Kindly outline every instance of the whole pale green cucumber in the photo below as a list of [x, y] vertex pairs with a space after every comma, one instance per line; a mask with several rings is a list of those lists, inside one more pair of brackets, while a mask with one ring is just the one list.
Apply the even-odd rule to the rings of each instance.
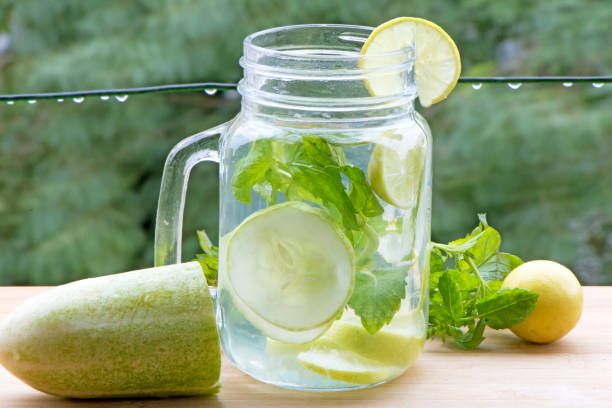
[[29, 299], [0, 324], [0, 363], [13, 374], [32, 387], [47, 393], [65, 397], [90, 398], [196, 395], [217, 392], [220, 373], [220, 350], [212, 302], [202, 269], [197, 262], [146, 269], [78, 281], [55, 288]]

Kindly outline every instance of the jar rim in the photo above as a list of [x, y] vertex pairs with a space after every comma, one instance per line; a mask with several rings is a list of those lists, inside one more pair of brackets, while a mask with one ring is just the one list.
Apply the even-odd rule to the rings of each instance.
[[[369, 34], [376, 28], [368, 26], [340, 24], [301, 24], [299, 25], [294, 25], [275, 27], [259, 31], [246, 36], [243, 42], [245, 56], [250, 51], [255, 51], [260, 55], [291, 60], [319, 60], [336, 61], [353, 60], [357, 61], [366, 58], [366, 56], [359, 53], [343, 54], [305, 54], [292, 49], [288, 50], [259, 45], [256, 43], [263, 38], [285, 32], [306, 30], [311, 29], [338, 29], [355, 30], [361, 32], [347, 32], [344, 37], [347, 42], [357, 42], [363, 45], [368, 37], [356, 37], [355, 34]], [[411, 47], [382, 53], [368, 53], [367, 58], [385, 58], [405, 56], [407, 52], [412, 53]]]
[[[388, 110], [390, 106], [409, 104], [417, 96], [413, 78], [414, 60], [413, 47], [408, 46], [401, 49], [384, 53], [362, 55], [361, 50], [374, 28], [366, 26], [338, 24], [304, 24], [271, 28], [251, 34], [245, 38], [243, 54], [239, 64], [244, 68], [244, 76], [237, 87], [240, 94], [258, 105], [284, 109], [307, 111], [327, 110], [328, 112], [357, 111], [376, 109]], [[386, 76], [397, 82], [397, 87], [388, 87], [389, 94], [373, 95], [367, 84], [373, 78], [380, 80]]]
[[249, 72], [262, 77], [275, 77], [290, 80], [341, 80], [346, 81], [362, 79], [370, 74], [379, 75], [392, 75], [396, 73], [411, 71], [414, 67], [414, 46], [408, 46], [390, 52], [361, 54], [361, 50], [375, 28], [367, 26], [339, 24], [304, 24], [270, 28], [251, 34], [244, 39], [243, 54], [239, 61], [245, 72], [245, 76]]

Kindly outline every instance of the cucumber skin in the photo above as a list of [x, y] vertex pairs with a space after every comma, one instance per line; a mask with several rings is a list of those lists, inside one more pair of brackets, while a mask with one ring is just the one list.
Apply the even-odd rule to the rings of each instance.
[[183, 264], [152, 268], [78, 281], [52, 289], [28, 300], [14, 311], [0, 326], [0, 363], [10, 372], [32, 387], [44, 392], [58, 396], [77, 398], [152, 397], [210, 394], [218, 391], [221, 362], [218, 336], [212, 302], [202, 269], [196, 261]]

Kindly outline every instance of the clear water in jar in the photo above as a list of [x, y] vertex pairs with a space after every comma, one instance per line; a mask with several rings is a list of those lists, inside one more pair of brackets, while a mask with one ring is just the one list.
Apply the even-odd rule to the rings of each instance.
[[[314, 390], [335, 390], [363, 388], [386, 382], [400, 375], [412, 364], [421, 351], [426, 331], [427, 306], [428, 245], [430, 233], [431, 166], [428, 130], [413, 126], [397, 129], [370, 129], [351, 135], [320, 132], [281, 131], [272, 138], [234, 137], [222, 168], [221, 237], [220, 241], [219, 284], [216, 307], [222, 345], [226, 354], [238, 368], [261, 381], [288, 388]], [[332, 230], [345, 235], [354, 260], [353, 271], [355, 277], [349, 300], [340, 313], [319, 327], [290, 331], [267, 323], [262, 325], [261, 313], [254, 315], [230, 279], [250, 279], [246, 290], [248, 299], [269, 296], [275, 283], [266, 269], [279, 260], [271, 256], [263, 261], [253, 260], [254, 266], [242, 261], [250, 272], [246, 277], [243, 270], [229, 271], [228, 250], [237, 240], [236, 236], [244, 231], [245, 218], [265, 212], [272, 221], [270, 208], [285, 202], [298, 200], [324, 214], [328, 222], [338, 224]], [[270, 159], [298, 166], [311, 166], [325, 170], [325, 166], [336, 167], [329, 173], [338, 177], [348, 200], [352, 200], [355, 218], [369, 233], [360, 233], [364, 229], [347, 227], [344, 215], [317, 190], [326, 184], [300, 180], [304, 185], [289, 191], [285, 185], [272, 196], [274, 174], [268, 173], [251, 187], [249, 204], [244, 202], [244, 192], [239, 192], [238, 173], [243, 172], [250, 155], [261, 155], [250, 164]], [[308, 140], [325, 152], [330, 151], [335, 162], [315, 163], [303, 151]], [[367, 210], [354, 191], [357, 187], [367, 188], [378, 203]], [[269, 313], [292, 309], [283, 302], [293, 302], [300, 285], [284, 298], [282, 291], [273, 300], [278, 301], [278, 308]], [[326, 267], [336, 254], [326, 254], [326, 260], [297, 267], [314, 269]], [[308, 237], [296, 245], [317, 246], [317, 237]], [[270, 238], [269, 234], [252, 241], [255, 250]], [[387, 323], [375, 330], [381, 319], [375, 316], [378, 310], [383, 310]], [[279, 171], [292, 180], [291, 167], [280, 166]], [[355, 173], [362, 173], [365, 182], [357, 186]], [[290, 223], [293, 229], [302, 228], [298, 219]], [[283, 274], [292, 274], [294, 270], [285, 268]], [[314, 296], [312, 302], [326, 302]], [[342, 165], [354, 168], [344, 172]], [[322, 272], [314, 270], [319, 281]], [[308, 316], [302, 315], [293, 317], [299, 320]], [[308, 295], [302, 301], [308, 306]]]

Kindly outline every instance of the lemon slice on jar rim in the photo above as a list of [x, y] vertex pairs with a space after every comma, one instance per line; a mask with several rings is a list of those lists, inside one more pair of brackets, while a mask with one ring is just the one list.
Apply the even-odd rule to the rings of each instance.
[[[439, 102], [446, 98], [454, 88], [459, 78], [461, 67], [460, 57], [457, 47], [451, 37], [440, 27], [431, 21], [414, 17], [399, 17], [384, 23], [373, 30], [361, 49], [361, 54], [365, 56], [382, 54], [400, 50], [407, 47], [413, 47], [415, 51], [414, 79], [421, 105], [426, 107]], [[372, 96], [384, 96], [393, 94], [404, 85], [400, 83], [405, 79], [400, 75], [391, 75], [383, 70], [375, 71], [376, 68], [401, 62], [406, 56], [397, 55], [386, 58], [364, 58], [360, 63], [360, 69], [375, 69], [365, 75], [364, 83]]]

